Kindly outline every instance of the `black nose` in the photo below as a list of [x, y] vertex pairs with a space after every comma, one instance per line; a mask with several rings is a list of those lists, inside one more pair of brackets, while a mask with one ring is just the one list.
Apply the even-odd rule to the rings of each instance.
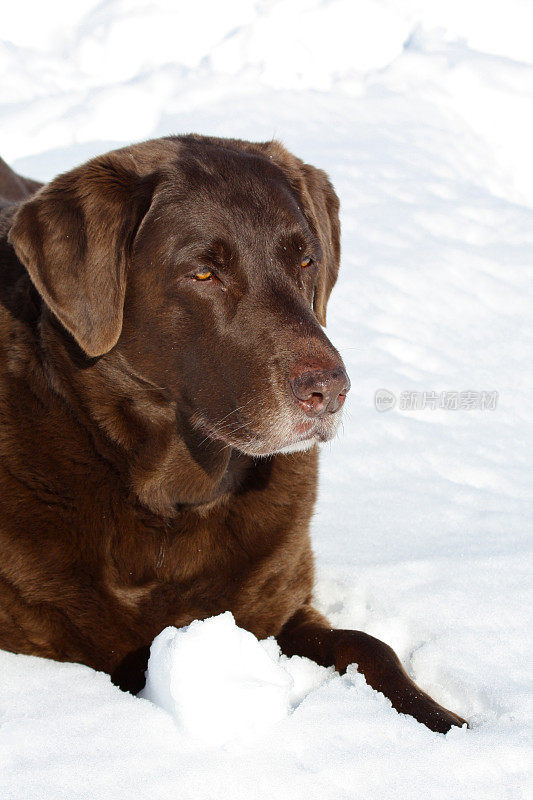
[[344, 368], [340, 365], [332, 369], [311, 369], [307, 366], [295, 370], [290, 380], [292, 391], [302, 410], [310, 417], [321, 417], [328, 413], [334, 413], [340, 409], [350, 388], [350, 381]]

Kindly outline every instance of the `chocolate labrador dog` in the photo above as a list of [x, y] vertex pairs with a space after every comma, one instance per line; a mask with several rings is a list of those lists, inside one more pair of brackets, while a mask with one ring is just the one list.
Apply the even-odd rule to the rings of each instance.
[[337, 197], [325, 173], [300, 161], [276, 142], [254, 143], [187, 135], [151, 141], [108, 153], [41, 186], [0, 165], [0, 382], [0, 647], [21, 653], [80, 663], [108, 672], [119, 687], [135, 692], [141, 689], [151, 640], [163, 629], [232, 610], [237, 623], [259, 637], [276, 636], [285, 654], [299, 654], [342, 671], [354, 662], [372, 688], [384, 693], [399, 712], [410, 714], [436, 732], [465, 721], [439, 705], [412, 682], [389, 646], [362, 632], [335, 629], [312, 607], [313, 563], [308, 530], [317, 488], [318, 444], [334, 437], [350, 383], [340, 356], [323, 331], [328, 297], [336, 280], [340, 254]]

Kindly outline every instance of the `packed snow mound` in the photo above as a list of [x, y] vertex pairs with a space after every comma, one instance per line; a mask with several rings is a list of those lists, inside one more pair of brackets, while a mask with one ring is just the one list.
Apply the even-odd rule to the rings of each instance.
[[170, 713], [180, 731], [210, 745], [221, 745], [233, 739], [243, 739], [258, 735], [286, 717], [305, 695], [331, 677], [333, 670], [321, 667], [305, 658], [283, 656], [274, 638], [260, 642], [251, 632], [238, 627], [231, 613], [227, 612], [215, 617], [195, 622], [182, 629], [167, 627], [152, 643], [147, 673], [147, 684], [141, 695]]

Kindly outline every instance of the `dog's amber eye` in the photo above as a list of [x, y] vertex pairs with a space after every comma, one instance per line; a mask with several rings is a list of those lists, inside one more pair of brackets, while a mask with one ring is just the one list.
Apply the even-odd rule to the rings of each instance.
[[309, 267], [313, 262], [313, 261], [310, 257], [306, 258], [301, 262], [300, 266], [304, 268]]
[[208, 280], [213, 277], [213, 273], [209, 270], [203, 270], [198, 272], [194, 275], [194, 279], [195, 279], [199, 281], [204, 281]]

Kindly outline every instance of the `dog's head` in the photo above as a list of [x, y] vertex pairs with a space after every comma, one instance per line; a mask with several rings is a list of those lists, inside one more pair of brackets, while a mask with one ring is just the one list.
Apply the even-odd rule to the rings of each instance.
[[341, 358], [324, 333], [327, 300], [336, 279], [340, 253], [337, 197], [325, 174], [295, 158], [276, 142], [261, 144], [188, 136], [153, 141], [115, 151], [59, 177], [19, 208], [9, 237], [47, 306], [90, 358], [118, 351], [134, 373], [164, 391], [200, 432], [254, 456], [301, 449], [334, 436], [349, 383]]

